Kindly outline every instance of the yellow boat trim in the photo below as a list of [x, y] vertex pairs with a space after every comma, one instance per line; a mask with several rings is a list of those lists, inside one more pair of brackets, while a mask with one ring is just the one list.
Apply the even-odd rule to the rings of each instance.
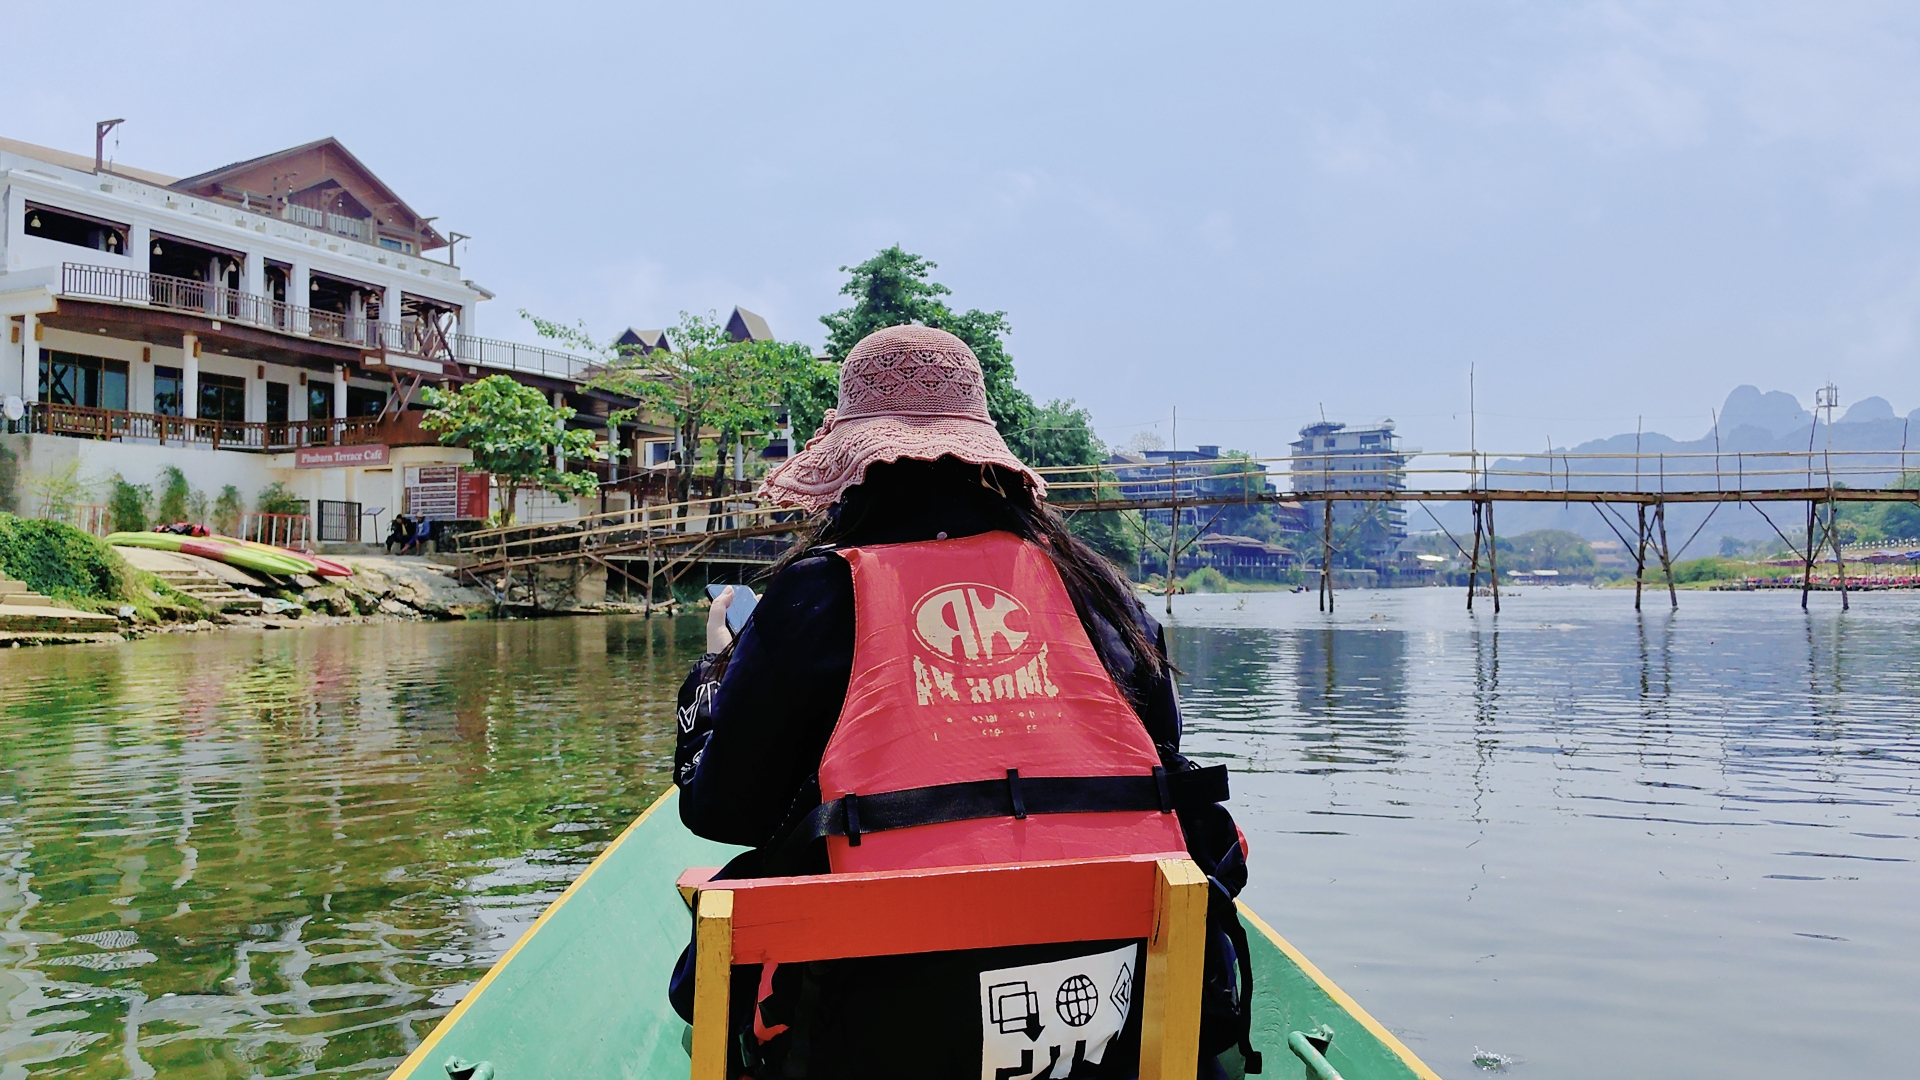
[[1325, 975], [1297, 949], [1277, 932], [1244, 902], [1236, 901], [1242, 915], [1303, 971], [1337, 1004], [1359, 1021], [1368, 1032], [1398, 1055], [1420, 1080], [1442, 1080], [1439, 1076], [1425, 1064], [1349, 995]]
[[673, 795], [676, 789], [671, 786], [626, 828], [614, 842], [595, 859], [539, 917], [536, 921], [469, 991], [389, 1077], [389, 1080], [409, 1080], [416, 1069], [428, 1060], [440, 1041], [442, 1033], [451, 1029], [492, 981], [513, 959], [520, 950], [593, 874], [643, 823]]

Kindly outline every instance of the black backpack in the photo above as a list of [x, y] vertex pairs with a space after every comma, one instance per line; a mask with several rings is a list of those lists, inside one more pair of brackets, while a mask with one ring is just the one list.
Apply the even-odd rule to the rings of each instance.
[[1247, 882], [1246, 848], [1230, 813], [1217, 803], [1181, 808], [1178, 813], [1191, 855], [1210, 882], [1202, 992], [1200, 1046], [1202, 1056], [1213, 1056], [1237, 1045], [1249, 1075], [1262, 1072], [1262, 1056], [1250, 1046], [1254, 984], [1248, 936], [1234, 900]]

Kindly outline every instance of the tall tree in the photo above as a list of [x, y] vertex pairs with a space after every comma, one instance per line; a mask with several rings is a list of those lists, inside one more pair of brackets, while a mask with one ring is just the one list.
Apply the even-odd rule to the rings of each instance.
[[[832, 362], [841, 363], [859, 340], [876, 330], [895, 325], [919, 324], [946, 330], [966, 343], [982, 364], [989, 413], [1012, 451], [1033, 466], [1097, 466], [1108, 452], [1093, 431], [1091, 414], [1071, 401], [1054, 400], [1042, 407], [1016, 385], [1015, 364], [1004, 343], [1012, 328], [1005, 311], [953, 310], [945, 300], [952, 291], [930, 277], [938, 265], [895, 244], [856, 266], [840, 268], [850, 276], [840, 292], [854, 299], [850, 306], [821, 318], [828, 331], [827, 351]], [[1075, 532], [1118, 564], [1131, 568], [1137, 559], [1137, 536], [1118, 513], [1076, 514], [1070, 523]], [[1061, 482], [1092, 481], [1094, 473], [1058, 475]], [[1092, 494], [1092, 489], [1074, 489], [1074, 495]]]
[[929, 277], [938, 264], [895, 245], [856, 266], [840, 268], [851, 276], [839, 292], [854, 299], [850, 307], [821, 317], [828, 330], [827, 357], [836, 364], [843, 362], [855, 343], [874, 331], [890, 326], [918, 324], [948, 331], [966, 343], [980, 361], [985, 378], [989, 412], [1004, 437], [1029, 427], [1035, 406], [1030, 396], [1016, 387], [1013, 358], [1005, 351], [1003, 338], [1012, 331], [1005, 311], [953, 311], [942, 298], [951, 295], [951, 290]]
[[598, 487], [592, 474], [562, 471], [555, 458], [587, 458], [598, 451], [592, 432], [564, 428], [576, 411], [569, 407], [552, 405], [538, 389], [524, 385], [505, 375], [493, 375], [450, 391], [428, 387], [423, 396], [429, 409], [421, 419], [422, 428], [437, 433], [442, 444], [463, 446], [472, 451], [474, 467], [507, 480], [503, 520], [510, 523], [515, 517], [518, 487], [525, 485], [577, 497], [592, 495]]

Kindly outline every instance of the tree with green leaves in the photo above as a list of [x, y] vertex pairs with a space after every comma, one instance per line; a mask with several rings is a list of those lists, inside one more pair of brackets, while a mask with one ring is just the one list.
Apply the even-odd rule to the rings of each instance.
[[[1054, 400], [1042, 407], [1015, 385], [1015, 366], [1003, 340], [1012, 330], [1005, 311], [953, 310], [944, 300], [952, 291], [930, 277], [938, 265], [895, 244], [856, 266], [840, 268], [850, 275], [840, 292], [854, 299], [850, 306], [821, 318], [828, 331], [827, 352], [832, 363], [842, 362], [855, 344], [872, 332], [890, 326], [916, 324], [947, 330], [967, 344], [981, 362], [990, 416], [1015, 455], [1035, 467], [1095, 466], [1105, 459], [1108, 450], [1093, 431], [1091, 413], [1069, 400]], [[1076, 534], [1121, 566], [1131, 568], [1138, 558], [1138, 533], [1116, 513], [1076, 514], [1070, 523]], [[1092, 481], [1094, 472], [1056, 475], [1059, 482]], [[1094, 489], [1074, 489], [1077, 495], [1091, 494]]]
[[[676, 430], [676, 501], [689, 499], [701, 443], [712, 439], [715, 489], [724, 477], [728, 453], [735, 444], [751, 445], [764, 440], [778, 426], [780, 407], [798, 389], [833, 380], [832, 367], [814, 358], [805, 344], [770, 341], [735, 341], [716, 312], [699, 315], [682, 312], [677, 327], [667, 332], [668, 345], [645, 354], [638, 347], [601, 345], [581, 326], [565, 326], [524, 313], [541, 335], [605, 359], [588, 385], [637, 400], [640, 413], [668, 417]], [[813, 429], [795, 427], [801, 438]]]
[[843, 362], [855, 343], [873, 332], [890, 326], [918, 324], [948, 331], [966, 343], [980, 361], [985, 378], [989, 412], [1002, 434], [1010, 439], [1030, 426], [1035, 407], [1031, 397], [1016, 387], [1013, 362], [1002, 341], [1012, 330], [1005, 312], [974, 309], [956, 313], [943, 300], [952, 290], [929, 278], [938, 265], [925, 257], [906, 252], [897, 244], [854, 266], [840, 268], [851, 276], [839, 292], [854, 299], [851, 306], [820, 318], [828, 330], [827, 357], [836, 365]]
[[591, 474], [563, 471], [560, 460], [593, 456], [598, 450], [592, 432], [565, 428], [576, 412], [570, 407], [552, 405], [543, 393], [503, 375], [493, 375], [450, 391], [429, 387], [422, 396], [429, 407], [421, 421], [422, 428], [437, 433], [442, 444], [462, 446], [472, 451], [474, 467], [503, 479], [506, 489], [503, 521], [514, 520], [519, 487], [530, 486], [571, 497], [586, 497], [597, 491], [597, 481]]

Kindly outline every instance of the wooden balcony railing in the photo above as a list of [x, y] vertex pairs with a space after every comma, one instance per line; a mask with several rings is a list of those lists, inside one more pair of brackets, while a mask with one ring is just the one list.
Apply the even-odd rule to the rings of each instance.
[[576, 381], [586, 378], [599, 361], [555, 350], [462, 334], [444, 334], [431, 324], [412, 316], [394, 324], [301, 306], [196, 280], [88, 264], [66, 263], [63, 267], [61, 294], [67, 297], [179, 311], [254, 326], [286, 334], [340, 343], [361, 349], [387, 351], [415, 357], [531, 373]]
[[25, 422], [27, 432], [109, 440], [151, 441], [163, 445], [203, 445], [218, 449], [282, 452], [303, 447], [376, 444], [391, 445], [429, 445], [437, 442], [437, 437], [420, 429], [419, 413], [410, 411], [383, 418], [373, 416], [281, 422], [251, 422], [189, 418], [158, 414], [36, 402], [28, 404]]

